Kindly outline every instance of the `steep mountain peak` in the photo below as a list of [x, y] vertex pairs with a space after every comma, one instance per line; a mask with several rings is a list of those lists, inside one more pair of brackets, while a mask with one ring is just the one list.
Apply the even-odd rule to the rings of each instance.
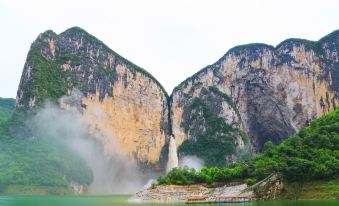
[[100, 40], [98, 39], [94, 36], [89, 33], [85, 30], [79, 27], [75, 26], [76, 27], [72, 27], [59, 34], [59, 38], [68, 38], [69, 41], [79, 41], [79, 40], [83, 41], [87, 41], [91, 43], [95, 44], [108, 52], [111, 52], [115, 54], [115, 55], [119, 55], [117, 53], [110, 48], [104, 43]]
[[60, 34], [59, 37], [61, 39], [67, 39], [69, 40], [64, 43], [68, 44], [66, 43], [76, 42], [77, 47], [78, 46], [83, 46], [83, 43], [88, 42], [93, 45], [95, 45], [101, 49], [108, 53], [110, 53], [114, 56], [117, 63], [121, 63], [124, 64], [133, 70], [135, 70], [142, 73], [153, 81], [156, 82], [161, 89], [168, 98], [168, 94], [167, 92], [161, 84], [154, 76], [144, 69], [125, 58], [120, 55], [109, 47], [103, 42], [85, 30], [79, 27], [75, 26], [75, 27], [70, 28]]
[[[133, 74], [140, 73], [158, 85], [167, 98], [169, 96], [163, 86], [150, 73], [126, 59], [111, 49], [101, 41], [80, 27], [73, 27], [61, 33], [58, 35], [50, 29], [40, 34], [37, 39], [33, 42], [28, 55], [24, 71], [19, 88], [23, 88], [29, 78], [43, 77], [42, 79], [33, 81], [25, 87], [30, 87], [31, 92], [18, 93], [18, 102], [17, 106], [31, 107], [40, 103], [45, 97], [56, 98], [69, 93], [75, 85], [82, 88], [88, 88], [84, 82], [74, 84], [80, 79], [76, 79], [70, 74], [76, 71], [86, 73], [91, 77], [89, 72], [95, 72], [91, 75], [101, 75], [107, 82], [112, 81], [118, 77], [115, 74], [116, 70], [115, 66], [122, 65], [130, 70]], [[57, 79], [59, 85], [64, 85], [62, 91], [51, 86], [60, 92], [53, 91], [49, 89], [42, 89], [43, 85], [41, 82], [46, 81], [47, 85], [52, 84], [49, 76], [45, 73], [48, 69], [50, 73], [57, 74], [52, 78]], [[99, 90], [101, 101], [106, 93], [110, 95], [111, 91]], [[90, 91], [83, 91], [85, 95], [95, 92], [98, 86], [94, 86]], [[40, 98], [33, 97], [34, 91]], [[109, 76], [103, 76], [104, 73], [111, 75]], [[31, 75], [35, 72], [40, 75]], [[45, 93], [43, 96], [38, 94]], [[23, 91], [19, 89], [18, 92]]]
[[[118, 145], [122, 153], [135, 158], [138, 162], [158, 168], [164, 163], [169, 136], [174, 134], [179, 153], [186, 155], [196, 155], [206, 160], [214, 160], [210, 164], [232, 162], [248, 153], [251, 147], [253, 152], [261, 151], [265, 142], [269, 140], [276, 143], [293, 134], [313, 119], [334, 109], [339, 105], [338, 37], [339, 31], [335, 31], [317, 42], [300, 39], [287, 39], [275, 47], [262, 43], [249, 44], [233, 47], [215, 63], [207, 66], [188, 78], [174, 89], [170, 98], [159, 82], [148, 72], [122, 57], [95, 37], [79, 27], [73, 27], [58, 35], [51, 31], [43, 32], [33, 44], [26, 61], [17, 96], [17, 107], [31, 108], [42, 103], [46, 99], [57, 99], [62, 96], [71, 94], [74, 88], [80, 90], [83, 95], [78, 105], [94, 131], [103, 134], [109, 134], [109, 139], [99, 135], [98, 139], [102, 142], [105, 154], [114, 155], [114, 144]], [[104, 118], [91, 112], [101, 110]]]
[[[159, 169], [162, 165], [162, 148], [165, 143], [169, 128], [168, 107], [168, 95], [159, 82], [146, 71], [127, 60], [112, 50], [100, 40], [79, 27], [73, 27], [58, 35], [49, 30], [41, 34], [33, 44], [28, 55], [17, 94], [17, 102], [16, 107], [28, 109], [43, 105], [44, 100], [48, 99], [57, 103], [60, 97], [67, 95], [71, 95], [78, 89], [82, 95], [73, 104], [81, 111], [91, 128], [91, 132], [103, 146], [104, 153], [109, 157], [114, 156], [118, 147], [120, 153], [135, 159], [139, 164]], [[60, 107], [69, 108], [68, 102], [60, 102]], [[126, 143], [128, 147], [122, 144]]]
[[[204, 109], [215, 108], [210, 110], [215, 113], [217, 117], [222, 118], [231, 125], [236, 123], [236, 113], [240, 114], [241, 123], [237, 122], [246, 134], [248, 134], [254, 152], [261, 151], [265, 142], [269, 140], [278, 144], [282, 139], [291, 135], [306, 125], [311, 120], [333, 110], [339, 106], [339, 75], [338, 64], [339, 44], [338, 31], [335, 31], [318, 41], [311, 41], [303, 39], [291, 38], [282, 42], [275, 47], [261, 43], [237, 46], [231, 49], [220, 59], [216, 63], [207, 66], [181, 83], [173, 90], [171, 102], [173, 134], [184, 144], [183, 151], [179, 147], [179, 152], [188, 152], [192, 155], [197, 155], [209, 159], [208, 152], [212, 147], [204, 148], [206, 155], [201, 151], [193, 152], [192, 142], [207, 141], [206, 136], [216, 137], [218, 133], [225, 134], [224, 128], [213, 127], [214, 135], [205, 133], [211, 128], [202, 124], [207, 121], [197, 110], [197, 98], [204, 104], [199, 107]], [[230, 98], [223, 100], [216, 100], [211, 98], [201, 99], [205, 96], [211, 96], [205, 88], [214, 87]], [[227, 107], [217, 105], [228, 105], [228, 114], [221, 116]], [[242, 148], [239, 139], [233, 139], [238, 142], [237, 147]], [[234, 117], [232, 122], [227, 120], [230, 116]], [[194, 133], [195, 129], [204, 132]], [[187, 145], [190, 145], [191, 150], [187, 151]], [[230, 105], [235, 105], [235, 109]]]

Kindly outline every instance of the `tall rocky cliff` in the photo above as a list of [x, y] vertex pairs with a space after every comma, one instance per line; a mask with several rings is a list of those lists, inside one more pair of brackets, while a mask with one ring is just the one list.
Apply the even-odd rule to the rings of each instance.
[[[299, 39], [287, 39], [275, 47], [263, 44], [252, 44], [234, 47], [230, 50], [216, 63], [208, 66], [183, 82], [175, 88], [171, 98], [171, 117], [173, 134], [178, 138], [178, 145], [183, 144], [180, 151], [199, 155], [200, 151], [196, 151], [185, 146], [200, 142], [199, 139], [207, 135], [211, 138], [225, 136], [224, 126], [215, 126], [216, 121], [208, 124], [212, 116], [223, 119], [225, 123], [232, 127], [239, 125], [241, 129], [248, 137], [252, 152], [258, 152], [262, 150], [265, 142], [270, 140], [274, 143], [278, 143], [283, 139], [293, 134], [313, 119], [333, 110], [339, 103], [339, 54], [339, 31], [335, 31], [317, 42]], [[211, 116], [207, 117], [203, 109], [196, 109], [195, 104], [198, 100], [203, 102], [205, 107], [209, 108]], [[243, 147], [241, 139], [232, 134], [234, 146]], [[214, 98], [215, 91], [226, 98]], [[219, 146], [214, 142], [211, 148]], [[204, 98], [208, 95], [212, 98]], [[202, 144], [206, 145], [205, 139]]]
[[74, 27], [58, 35], [51, 31], [43, 32], [32, 45], [27, 57], [17, 95], [16, 107], [27, 109], [40, 106], [45, 99], [57, 99], [62, 96], [71, 94], [74, 89], [80, 90], [82, 96], [78, 105], [84, 116], [91, 126], [90, 130], [102, 144], [106, 155], [113, 155], [116, 147], [121, 148], [121, 153], [128, 155], [143, 164], [156, 168], [163, 168], [167, 156], [166, 152], [170, 134], [175, 136], [180, 155], [196, 155], [204, 159], [209, 166], [227, 163], [237, 160], [243, 155], [261, 151], [265, 142], [270, 140], [276, 143], [293, 134], [313, 119], [334, 109], [339, 103], [339, 31], [334, 32], [316, 42], [298, 39], [289, 39], [274, 47], [263, 44], [252, 44], [235, 47], [228, 51], [219, 61], [203, 69], [177, 86], [169, 98], [163, 88], [149, 73], [120, 56], [82, 29]]
[[168, 95], [161, 85], [151, 75], [141, 68], [133, 64], [120, 56], [94, 37], [78, 27], [74, 27], [58, 35], [51, 31], [43, 32], [32, 45], [27, 58], [17, 94], [16, 103], [16, 108], [25, 108], [40, 107], [45, 99], [55, 100], [65, 95], [70, 95], [74, 89], [80, 90], [82, 96], [79, 105], [85, 118], [90, 125], [90, 130], [103, 146], [104, 152], [108, 157], [113, 155], [116, 150], [123, 154], [133, 158], [139, 163], [160, 169], [160, 160], [162, 149], [166, 142], [166, 136], [169, 124], [168, 111]]

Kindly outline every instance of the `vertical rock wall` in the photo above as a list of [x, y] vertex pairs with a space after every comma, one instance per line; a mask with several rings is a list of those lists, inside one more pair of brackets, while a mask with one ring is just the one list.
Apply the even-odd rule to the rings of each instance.
[[79, 106], [90, 126], [90, 131], [103, 146], [103, 152], [108, 156], [112, 156], [116, 152], [126, 155], [146, 166], [158, 169], [164, 169], [168, 147], [169, 136], [173, 134], [181, 154], [211, 155], [206, 158], [220, 156], [215, 161], [222, 159], [227, 163], [237, 160], [245, 150], [251, 148], [253, 153], [261, 151], [265, 142], [269, 140], [277, 143], [307, 125], [309, 121], [333, 110], [338, 106], [339, 78], [339, 32], [335, 31], [317, 42], [297, 39], [291, 39], [284, 41], [276, 47], [263, 44], [251, 44], [233, 48], [214, 64], [208, 66], [183, 82], [175, 88], [170, 98], [157, 80], [144, 70], [125, 59], [110, 49], [99, 40], [80, 28], [74, 27], [58, 35], [51, 31], [43, 32], [32, 45], [27, 57], [17, 94], [16, 105], [17, 109], [39, 108], [46, 99], [57, 102], [59, 97], [70, 94], [73, 89], [78, 89], [82, 94]]

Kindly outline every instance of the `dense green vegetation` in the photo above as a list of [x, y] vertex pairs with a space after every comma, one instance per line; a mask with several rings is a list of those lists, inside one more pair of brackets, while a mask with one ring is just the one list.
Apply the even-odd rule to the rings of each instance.
[[[218, 111], [215, 110], [217, 102], [225, 101], [237, 112], [239, 119], [240, 117], [235, 104], [230, 97], [223, 93], [217, 87], [209, 87], [208, 89], [202, 88], [200, 97], [195, 97], [192, 101], [192, 103], [184, 107], [184, 116], [188, 116], [184, 120], [181, 126], [184, 128], [185, 132], [190, 134], [196, 138], [194, 138], [185, 140], [179, 148], [178, 152], [182, 155], [194, 155], [204, 160], [206, 166], [222, 166], [229, 162], [226, 158], [229, 155], [236, 154], [236, 143], [235, 139], [239, 136], [245, 141], [247, 140], [244, 133], [241, 130], [238, 123], [233, 124], [229, 124], [222, 118], [218, 116]], [[198, 127], [205, 127], [204, 131], [199, 131]]]
[[[61, 141], [54, 139], [41, 136], [32, 136], [30, 137], [24, 136], [21, 132], [19, 136], [10, 130], [13, 128], [18, 130], [17, 123], [14, 118], [11, 118], [6, 121], [0, 122], [0, 193], [10, 191], [14, 188], [24, 188], [28, 187], [41, 188], [48, 188], [48, 191], [60, 193], [60, 188], [65, 188], [61, 191], [72, 191], [68, 189], [70, 181], [89, 185], [93, 179], [91, 171], [83, 160]], [[20, 112], [16, 112], [16, 118], [23, 118]], [[13, 107], [9, 107], [11, 113], [13, 108]], [[10, 101], [12, 104], [14, 107], [14, 101]], [[21, 119], [20, 121], [25, 121]]]
[[210, 184], [214, 182], [226, 182], [237, 179], [237, 180], [243, 177], [244, 171], [241, 166], [236, 166], [232, 168], [226, 167], [222, 169], [218, 167], [210, 167], [212, 168], [204, 167], [199, 173], [193, 169], [185, 168], [187, 167], [181, 168], [176, 168], [172, 169], [169, 173], [163, 176], [158, 179], [158, 184], [168, 184], [187, 185], [201, 183], [206, 183]]
[[318, 199], [338, 199], [339, 195], [339, 179], [334, 179], [332, 180], [317, 180], [305, 182], [302, 186], [303, 186], [302, 190], [299, 190], [300, 186], [301, 185], [297, 182], [286, 182], [284, 185], [284, 189], [280, 195], [280, 198], [285, 199], [313, 199], [311, 200]]
[[11, 111], [15, 108], [15, 99], [9, 98], [1, 98], [0, 96], [0, 109], [5, 109]]
[[65, 195], [74, 194], [74, 193], [73, 189], [69, 187], [51, 186], [45, 186], [27, 185], [9, 185], [0, 192], [6, 195], [19, 195], [17, 194], [24, 195], [50, 195]]
[[325, 180], [337, 178], [339, 173], [339, 108], [335, 111], [323, 116], [316, 120], [311, 122], [310, 125], [302, 129], [295, 135], [285, 140], [281, 144], [274, 146], [271, 142], [267, 142], [263, 153], [258, 155], [254, 158], [248, 159], [231, 167], [220, 168], [216, 167], [208, 168], [204, 168], [199, 172], [185, 168], [174, 169], [165, 176], [159, 178], [159, 184], [187, 184], [202, 183], [225, 182], [233, 181], [237, 179], [245, 180], [250, 184], [267, 176], [272, 173], [279, 173], [288, 182], [297, 182], [301, 184], [307, 181], [316, 180]]
[[15, 99], [9, 98], [1, 98], [0, 96], [0, 126], [2, 122], [4, 122], [10, 118], [12, 114], [12, 112], [14, 108], [15, 103]]
[[92, 177], [90, 170], [88, 170], [84, 161], [83, 161], [63, 145], [60, 142], [58, 145], [56, 140], [53, 144], [48, 140], [39, 138], [33, 139], [20, 139], [9, 137], [1, 137], [0, 166], [0, 180], [2, 187], [9, 185], [34, 185], [67, 187], [70, 180], [85, 184], [90, 184]]
[[41, 104], [44, 100], [48, 99], [54, 101], [61, 96], [66, 94], [66, 85], [64, 81], [64, 78], [66, 74], [59, 66], [55, 60], [49, 61], [41, 55], [41, 53], [38, 48], [32, 47], [28, 55], [33, 63], [33, 73], [34, 71], [33, 87], [34, 93], [37, 99], [36, 100], [38, 104]]

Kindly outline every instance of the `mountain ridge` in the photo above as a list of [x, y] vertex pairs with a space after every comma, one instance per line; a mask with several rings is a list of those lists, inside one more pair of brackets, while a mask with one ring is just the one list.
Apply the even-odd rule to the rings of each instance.
[[[231, 48], [216, 62], [203, 68], [176, 86], [170, 95], [154, 77], [145, 70], [122, 57], [98, 39], [79, 27], [73, 27], [59, 34], [49, 30], [41, 34], [32, 45], [29, 53], [34, 52], [33, 57], [28, 55], [17, 96], [17, 107], [31, 108], [46, 98], [59, 98], [64, 95], [71, 95], [74, 87], [84, 94], [77, 104], [92, 126], [97, 133], [108, 132], [111, 136], [110, 141], [118, 141], [126, 154], [144, 164], [159, 169], [164, 168], [169, 137], [174, 134], [180, 155], [188, 154], [197, 155], [186, 146], [206, 142], [203, 144], [218, 144], [222, 145], [221, 151], [228, 147], [232, 152], [228, 154], [220, 153], [215, 162], [231, 163], [244, 153], [255, 153], [261, 151], [264, 143], [270, 140], [276, 143], [293, 134], [313, 119], [338, 107], [338, 90], [339, 86], [338, 55], [339, 29], [316, 41], [312, 41], [293, 38], [284, 40], [276, 46], [259, 43], [241, 45]], [[98, 123], [99, 118], [89, 112], [91, 107], [99, 108], [108, 116], [104, 118], [104, 124]], [[107, 154], [111, 152], [112, 143], [105, 143], [103, 139], [98, 138], [107, 149]], [[185, 141], [186, 150], [181, 147]], [[209, 149], [206, 154], [213, 151]]]
[[178, 89], [179, 89], [182, 84], [193, 77], [203, 72], [212, 65], [217, 64], [227, 57], [226, 56], [233, 52], [239, 52], [239, 50], [242, 50], [260, 46], [261, 47], [265, 47], [273, 50], [274, 51], [276, 50], [284, 44], [288, 42], [299, 42], [304, 43], [309, 45], [313, 45], [311, 48], [315, 48], [313, 44], [319, 44], [330, 38], [334, 36], [338, 36], [339, 34], [339, 29], [337, 29], [322, 37], [317, 41], [299, 38], [289, 38], [282, 41], [275, 46], [269, 44], [263, 43], [253, 43], [243, 44], [231, 47], [225, 54], [214, 63], [208, 65], [202, 68], [192, 75], [184, 80], [175, 87], [172, 91], [171, 95]]
[[288, 42], [298, 42], [302, 43], [306, 45], [313, 45], [309, 47], [314, 49], [314, 45], [319, 46], [320, 43], [326, 40], [334, 37], [339, 35], [339, 29], [333, 31], [322, 37], [318, 41], [299, 38], [289, 38], [282, 41], [275, 46], [269, 44], [263, 43], [252, 43], [237, 45], [232, 47], [220, 58], [214, 63], [205, 66], [189, 77], [181, 82], [173, 88], [171, 94], [169, 95], [168, 91], [164, 89], [161, 83], [151, 74], [141, 67], [135, 64], [131, 61], [123, 57], [118, 53], [113, 50], [103, 42], [85, 30], [78, 26], [74, 26], [58, 34], [51, 30], [46, 30], [38, 35], [50, 34], [50, 33], [57, 36], [69, 33], [75, 33], [73, 32], [83, 33], [89, 36], [103, 46], [104, 48], [117, 55], [125, 61], [136, 68], [139, 69], [148, 75], [161, 86], [165, 94], [169, 97], [178, 89], [182, 83], [195, 76], [201, 73], [206, 69], [211, 66], [221, 61], [228, 55], [233, 52], [246, 49], [254, 48], [259, 46], [269, 48], [275, 51], [284, 44]]
[[[202, 87], [216, 86], [219, 90], [232, 98], [240, 111], [243, 120], [242, 124], [244, 132], [251, 135], [258, 133], [250, 138], [255, 153], [261, 150], [265, 141], [270, 140], [277, 144], [284, 138], [292, 135], [311, 120], [338, 107], [338, 90], [339, 72], [338, 67], [339, 29], [316, 41], [311, 41], [295, 38], [284, 40], [275, 47], [265, 44], [249, 44], [233, 47], [215, 63], [205, 67], [182, 82], [174, 89], [171, 95], [172, 106], [171, 110], [173, 124], [175, 136], [179, 136], [180, 143], [189, 139], [196, 141], [197, 136], [193, 136], [183, 130], [179, 125], [186, 121], [180, 117], [185, 111], [185, 105], [193, 104], [195, 98], [199, 97]], [[270, 109], [264, 107], [269, 103]], [[227, 108], [219, 110], [220, 114]], [[274, 128], [268, 125], [275, 125]], [[199, 126], [195, 124], [193, 128]]]
[[[127, 141], [129, 147], [120, 147], [123, 154], [137, 159], [140, 163], [158, 165], [161, 151], [166, 138], [165, 134], [168, 129], [168, 114], [167, 110], [168, 104], [168, 94], [157, 80], [147, 72], [119, 55], [93, 36], [78, 27], [73, 27], [58, 35], [50, 30], [40, 34], [36, 41], [34, 41], [29, 52], [20, 83], [17, 95], [16, 108], [30, 109], [43, 104], [44, 100], [49, 99], [57, 103], [62, 96], [73, 95], [74, 89], [78, 89], [82, 95], [81, 99], [77, 99], [76, 106], [83, 112], [86, 119], [91, 126], [91, 132], [97, 134], [98, 142], [102, 141], [105, 152], [108, 156], [112, 156], [114, 151], [113, 144], [122, 144]], [[104, 135], [117, 136], [121, 139], [110, 139], [108, 144]], [[95, 111], [101, 110], [105, 115], [104, 121]], [[97, 126], [98, 120], [106, 122]], [[120, 122], [114, 122], [114, 118], [120, 118]], [[157, 144], [152, 146], [153, 139]], [[134, 129], [130, 130], [131, 124]], [[145, 138], [143, 142], [139, 140]], [[161, 166], [153, 166], [158, 168]]]

